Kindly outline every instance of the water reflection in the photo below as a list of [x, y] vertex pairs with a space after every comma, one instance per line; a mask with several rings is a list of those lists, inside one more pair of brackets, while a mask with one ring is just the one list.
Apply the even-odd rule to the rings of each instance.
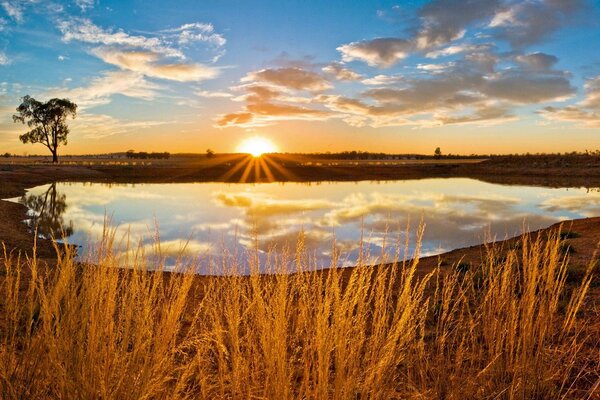
[[68, 237], [72, 235], [74, 230], [72, 221], [65, 222], [64, 214], [67, 209], [67, 204], [66, 195], [57, 191], [57, 183], [49, 184], [46, 189], [40, 192], [36, 191], [31, 191], [22, 196], [19, 202], [25, 205], [29, 210], [27, 223], [32, 231], [36, 231], [41, 238]]
[[[217, 183], [110, 185], [76, 183], [48, 185], [32, 189], [22, 201], [30, 207], [40, 226], [45, 225], [44, 236], [62, 230], [72, 235], [70, 242], [83, 245], [98, 238], [102, 233], [105, 216], [109, 215], [113, 224], [118, 226], [118, 238], [126, 234], [150, 250], [158, 226], [160, 231], [161, 254], [173, 258], [179, 255], [211, 257], [220, 254], [225, 247], [228, 251], [242, 253], [256, 245], [262, 253], [295, 247], [298, 236], [302, 231], [306, 247], [311, 249], [320, 264], [327, 267], [333, 248], [347, 255], [343, 262], [348, 265], [354, 264], [360, 252], [359, 239], [364, 236], [363, 252], [379, 256], [385, 243], [414, 241], [414, 233], [421, 218], [426, 225], [422, 248], [424, 254], [429, 255], [480, 243], [488, 237], [503, 238], [521, 233], [525, 229], [538, 229], [562, 220], [600, 215], [600, 195], [598, 191], [574, 188], [566, 189], [496, 185], [468, 179], [428, 179], [424, 180], [380, 182], [325, 182], [318, 184], [235, 184]], [[406, 228], [409, 223], [413, 227], [406, 238]]]

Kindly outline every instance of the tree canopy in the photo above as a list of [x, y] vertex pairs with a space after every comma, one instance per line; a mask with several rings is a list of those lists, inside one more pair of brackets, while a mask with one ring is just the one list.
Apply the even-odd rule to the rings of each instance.
[[69, 133], [69, 129], [66, 121], [69, 116], [75, 118], [77, 109], [77, 105], [69, 100], [55, 98], [51, 99], [44, 103], [36, 100], [32, 97], [26, 95], [16, 110], [17, 114], [13, 115], [13, 119], [15, 123], [21, 122], [32, 129], [20, 136], [20, 140], [24, 143], [38, 143], [42, 144], [48, 148], [52, 154], [53, 158], [53, 162], [58, 162], [58, 147], [61, 145], [67, 145], [67, 138]]

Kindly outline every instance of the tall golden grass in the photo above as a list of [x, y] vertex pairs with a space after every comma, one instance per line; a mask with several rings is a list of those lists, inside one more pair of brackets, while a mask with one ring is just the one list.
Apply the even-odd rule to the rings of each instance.
[[[249, 254], [251, 275], [230, 274], [218, 277], [199, 277], [190, 272], [169, 273], [149, 270], [145, 256], [139, 253], [125, 261], [114, 251], [114, 236], [106, 235], [98, 247], [92, 265], [76, 263], [71, 248], [62, 250], [55, 267], [45, 268], [36, 258], [5, 254], [0, 293], [0, 399], [176, 399], [195, 398], [220, 399], [536, 399], [593, 398], [595, 387], [580, 382], [589, 371], [577, 360], [586, 344], [585, 321], [578, 314], [591, 281], [591, 268], [577, 288], [566, 287], [567, 264], [557, 234], [548, 240], [524, 238], [521, 246], [501, 258], [491, 246], [480, 265], [465, 272], [450, 266], [423, 273], [417, 258], [412, 261], [398, 260], [377, 267], [360, 264], [353, 269], [332, 268], [319, 272], [309, 271], [315, 264], [300, 240], [297, 251], [270, 255], [271, 274], [259, 275], [258, 254]], [[223, 267], [236, 272], [235, 259], [223, 256]], [[285, 273], [289, 265], [295, 264], [296, 273]]]

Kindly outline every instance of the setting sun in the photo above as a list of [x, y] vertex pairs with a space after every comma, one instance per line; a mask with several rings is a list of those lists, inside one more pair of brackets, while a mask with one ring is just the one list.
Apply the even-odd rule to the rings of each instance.
[[276, 147], [270, 140], [263, 137], [252, 137], [247, 139], [240, 143], [238, 147], [238, 151], [244, 153], [250, 154], [255, 157], [259, 157], [266, 153], [271, 153], [276, 151], [278, 149]]

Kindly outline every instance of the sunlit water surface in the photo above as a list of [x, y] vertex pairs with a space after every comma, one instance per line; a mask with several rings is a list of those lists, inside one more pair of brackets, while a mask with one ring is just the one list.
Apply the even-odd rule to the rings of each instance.
[[[116, 232], [117, 241], [123, 246], [127, 237], [133, 245], [140, 243], [155, 260], [173, 266], [178, 258], [188, 263], [194, 258], [199, 273], [221, 273], [221, 260], [225, 249], [231, 258], [247, 260], [257, 247], [262, 270], [266, 270], [267, 252], [277, 256], [289, 248], [293, 253], [301, 233], [306, 247], [319, 268], [330, 266], [334, 247], [342, 254], [337, 265], [354, 265], [361, 254], [360, 244], [362, 236], [362, 257], [373, 263], [385, 253], [390, 260], [399, 246], [402, 258], [408, 227], [410, 245], [408, 251], [414, 251], [416, 231], [421, 220], [426, 224], [420, 254], [434, 255], [458, 248], [482, 243], [491, 238], [503, 239], [521, 233], [524, 228], [530, 230], [542, 228], [562, 220], [600, 215], [600, 194], [596, 190], [496, 185], [469, 179], [426, 179], [422, 180], [375, 182], [354, 182], [231, 184], [219, 183], [107, 185], [83, 183], [59, 183], [31, 188], [23, 198], [13, 200], [25, 203], [30, 209], [30, 224], [39, 226], [39, 234], [43, 236], [61, 230], [67, 234], [69, 243], [80, 245], [82, 258], [89, 253], [102, 234], [106, 217]], [[160, 257], [155, 250], [156, 238], [160, 238]], [[241, 268], [248, 270], [247, 262], [240, 261]]]

